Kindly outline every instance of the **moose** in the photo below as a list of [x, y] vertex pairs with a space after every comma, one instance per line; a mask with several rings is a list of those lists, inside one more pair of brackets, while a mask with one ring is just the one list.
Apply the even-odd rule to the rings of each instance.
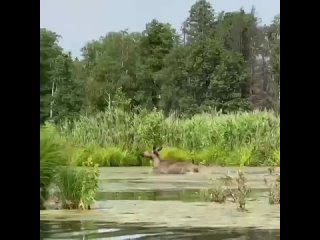
[[154, 145], [152, 152], [146, 151], [142, 154], [142, 155], [147, 158], [152, 159], [153, 163], [153, 169], [155, 173], [162, 174], [183, 174], [191, 172], [192, 173], [199, 172], [199, 168], [192, 163], [188, 162], [182, 162], [174, 160], [162, 160], [161, 161], [159, 152], [161, 151], [162, 147], [158, 148], [157, 149]]

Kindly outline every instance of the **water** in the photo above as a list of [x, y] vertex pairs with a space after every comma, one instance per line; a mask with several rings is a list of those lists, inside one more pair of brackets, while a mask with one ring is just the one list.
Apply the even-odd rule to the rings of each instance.
[[219, 239], [236, 239], [240, 240], [253, 239], [280, 239], [280, 207], [275, 205], [269, 205], [268, 198], [269, 185], [277, 176], [268, 174], [267, 168], [245, 168], [248, 184], [252, 191], [248, 197], [246, 206], [247, 212], [239, 212], [236, 204], [229, 201], [223, 204], [205, 202], [200, 194], [202, 190], [212, 187], [211, 179], [217, 179], [230, 172], [233, 177], [237, 175], [236, 168], [213, 168], [209, 171], [201, 174], [181, 175], [155, 175], [150, 172], [150, 168], [139, 167], [123, 168], [108, 168], [101, 168], [101, 172], [99, 184], [99, 192], [96, 197], [97, 201], [91, 206], [91, 211], [50, 210], [40, 211], [40, 239]]
[[272, 240], [276, 240], [280, 239], [280, 230], [264, 230], [252, 228], [240, 228], [236, 229], [224, 228], [186, 228], [181, 227], [177, 228], [159, 227], [152, 227], [147, 224], [122, 224], [86, 221], [40, 221], [40, 240], [51, 239], [111, 239], [115, 240], [136, 239], [187, 239], [194, 240], [198, 239], [233, 240]]
[[[141, 200], [164, 201], [173, 201], [196, 202], [204, 202], [203, 194], [200, 189], [167, 189], [163, 190], [159, 189], [157, 190], [147, 190], [133, 191], [135, 190], [127, 191], [114, 191], [98, 192], [96, 196], [96, 200], [100, 201], [113, 200]], [[269, 193], [267, 189], [253, 189], [248, 196], [248, 201], [252, 200], [256, 200], [258, 198], [267, 198]], [[206, 191], [206, 188], [202, 189]]]

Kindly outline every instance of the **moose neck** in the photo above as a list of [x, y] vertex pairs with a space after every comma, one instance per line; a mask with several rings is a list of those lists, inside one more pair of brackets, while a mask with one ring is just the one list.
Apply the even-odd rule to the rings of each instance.
[[158, 156], [154, 155], [153, 158], [153, 164], [155, 168], [158, 167], [159, 167], [161, 159], [160, 161], [160, 158]]

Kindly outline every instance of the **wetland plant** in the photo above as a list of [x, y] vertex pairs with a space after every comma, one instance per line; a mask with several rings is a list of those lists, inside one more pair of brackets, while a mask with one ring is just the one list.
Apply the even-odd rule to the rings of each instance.
[[52, 180], [57, 172], [58, 168], [66, 164], [67, 160], [64, 147], [57, 141], [56, 134], [53, 128], [49, 126], [45, 126], [40, 128], [40, 209], [44, 209], [44, 204], [48, 197], [48, 188]]
[[240, 169], [238, 172], [238, 176], [236, 179], [237, 184], [238, 186], [237, 201], [241, 210], [244, 210], [245, 208], [246, 203], [246, 199], [250, 191], [246, 183], [247, 181], [245, 177], [243, 172]]
[[58, 187], [59, 191], [59, 199], [62, 204], [62, 208], [67, 209], [90, 209], [90, 205], [95, 201], [95, 196], [98, 189], [98, 182], [99, 172], [98, 165], [93, 165], [92, 161], [93, 160], [89, 158], [86, 163], [85, 161], [82, 168], [64, 167], [60, 168], [58, 172], [55, 177], [54, 184]]
[[208, 201], [220, 203], [223, 203], [228, 199], [226, 198], [231, 197], [233, 202], [237, 202], [239, 205], [239, 209], [244, 210], [245, 210], [246, 200], [247, 197], [250, 192], [250, 190], [247, 185], [246, 183], [247, 181], [245, 177], [243, 172], [240, 169], [238, 172], [238, 177], [235, 179], [237, 184], [237, 189], [235, 193], [231, 188], [234, 183], [234, 179], [230, 176], [228, 175], [220, 179], [214, 183], [213, 187], [207, 190], [203, 190], [202, 189], [201, 194], [205, 201]]
[[272, 112], [258, 111], [227, 114], [221, 114], [217, 112], [203, 113], [188, 117], [181, 117], [174, 113], [167, 116], [161, 112], [153, 111], [149, 112], [145, 110], [137, 112], [128, 112], [115, 108], [94, 115], [82, 116], [78, 120], [62, 122], [55, 127], [62, 141], [67, 143], [73, 150], [73, 159], [80, 167], [82, 162], [91, 156], [94, 162], [102, 166], [139, 166], [146, 165], [148, 161], [143, 161], [137, 156], [148, 146], [159, 145], [172, 146], [164, 148], [161, 154], [162, 159], [193, 160], [196, 164], [229, 166], [233, 165], [254, 166], [270, 166], [271, 163], [279, 167], [279, 153], [280, 117]]
[[271, 176], [273, 172], [274, 174], [275, 168], [274, 166], [273, 166], [269, 167], [268, 168], [269, 173]]
[[280, 176], [278, 176], [276, 180], [273, 183], [270, 188], [269, 197], [269, 203], [272, 204], [280, 204]]
[[227, 195], [225, 194], [225, 190], [223, 181], [219, 180], [214, 183], [213, 187], [209, 189], [202, 189], [200, 192], [201, 196], [205, 202], [206, 201], [207, 201], [219, 203], [224, 203], [226, 200]]

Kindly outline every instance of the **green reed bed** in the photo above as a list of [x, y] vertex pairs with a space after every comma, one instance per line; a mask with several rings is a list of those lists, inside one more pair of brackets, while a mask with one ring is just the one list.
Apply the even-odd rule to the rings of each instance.
[[[40, 209], [44, 209], [50, 201], [62, 205], [63, 208], [77, 208], [88, 209], [94, 200], [97, 188], [99, 173], [97, 166], [88, 158], [80, 163], [85, 167], [83, 169], [72, 165], [70, 160], [75, 156], [75, 149], [73, 145], [69, 144], [66, 139], [59, 135], [54, 127], [49, 125], [40, 128]], [[53, 196], [50, 193], [53, 186], [59, 189], [58, 193]]]
[[139, 154], [155, 145], [164, 147], [161, 153], [163, 158], [171, 157], [180, 160], [187, 160], [202, 164], [239, 165], [253, 166], [264, 165], [273, 165], [278, 166], [280, 162], [280, 118], [271, 112], [260, 111], [237, 113], [225, 115], [216, 112], [199, 114], [189, 118], [180, 118], [175, 114], [166, 117], [160, 112], [155, 111], [151, 112], [129, 113], [116, 109], [88, 117], [82, 116], [79, 120], [72, 122], [65, 122], [58, 127], [61, 140], [73, 146], [72, 162], [79, 165], [89, 157], [101, 166], [133, 166], [148, 165], [149, 161], [141, 158]]

